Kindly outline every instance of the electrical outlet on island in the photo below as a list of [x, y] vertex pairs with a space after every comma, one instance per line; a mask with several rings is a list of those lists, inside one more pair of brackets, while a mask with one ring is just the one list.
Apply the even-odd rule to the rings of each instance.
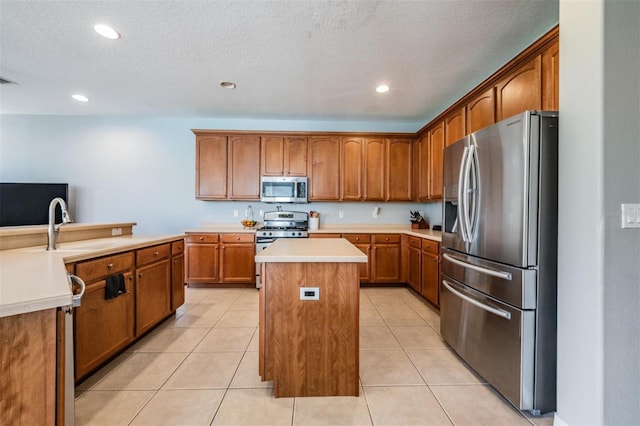
[[118, 236], [122, 235], [122, 228], [112, 228], [112, 236]]

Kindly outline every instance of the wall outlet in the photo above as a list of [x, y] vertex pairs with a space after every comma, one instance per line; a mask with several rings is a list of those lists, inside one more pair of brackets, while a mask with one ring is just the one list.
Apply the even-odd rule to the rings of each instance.
[[380, 212], [380, 208], [378, 207], [374, 207], [372, 214], [373, 219], [374, 218], [378, 218], [378, 216]]
[[112, 236], [118, 236], [122, 235], [122, 228], [112, 228]]
[[621, 204], [622, 216], [622, 228], [640, 228], [640, 204], [633, 204], [627, 203], [625, 204]]
[[240, 212], [236, 209], [234, 209], [233, 214], [234, 217], [238, 217], [239, 213]]
[[339, 209], [338, 216], [340, 219], [344, 218], [344, 211], [340, 210]]
[[319, 287], [301, 287], [300, 290], [300, 300], [319, 300]]

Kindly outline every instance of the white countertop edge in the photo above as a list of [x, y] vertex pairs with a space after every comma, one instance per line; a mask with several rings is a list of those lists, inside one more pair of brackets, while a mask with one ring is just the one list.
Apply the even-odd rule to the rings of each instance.
[[[129, 235], [63, 243], [57, 245], [61, 250], [47, 251], [45, 246], [36, 246], [0, 251], [0, 317], [15, 315], [64, 306], [71, 304], [71, 293], [66, 274], [65, 263], [71, 263], [94, 258], [183, 239], [183, 234], [158, 236]], [[63, 249], [79, 250], [71, 252]]]
[[72, 293], [68, 292], [66, 294], [54, 297], [50, 297], [31, 301], [22, 303], [18, 303], [0, 306], [0, 318], [10, 316], [23, 314], [50, 309], [54, 309], [59, 307], [72, 305], [71, 294]]

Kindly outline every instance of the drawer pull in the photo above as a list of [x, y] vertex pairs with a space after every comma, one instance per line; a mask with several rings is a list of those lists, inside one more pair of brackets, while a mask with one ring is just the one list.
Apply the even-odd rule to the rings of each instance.
[[356, 237], [355, 240], [358, 241], [361, 239], [358, 237]]
[[203, 235], [202, 237], [201, 235], [199, 238], [200, 241], [203, 241], [204, 239]]
[[114, 264], [113, 266], [113, 263], [109, 263], [108, 265], [107, 263], [107, 268], [109, 269], [113, 268]]
[[385, 237], [385, 241], [389, 241], [389, 238], [387, 237]]
[[158, 256], [159, 254], [158, 250], [157, 252], [156, 250], [153, 254], [155, 255], [153, 256]]
[[236, 237], [236, 239], [238, 242], [241, 238], [240, 237]]

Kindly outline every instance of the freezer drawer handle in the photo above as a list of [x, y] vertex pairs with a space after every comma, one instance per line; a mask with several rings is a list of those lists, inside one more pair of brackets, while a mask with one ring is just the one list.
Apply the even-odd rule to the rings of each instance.
[[442, 283], [448, 291], [449, 290], [453, 294], [466, 301], [484, 310], [506, 319], [511, 320], [511, 314], [507, 311], [497, 309], [482, 303], [453, 289], [450, 285], [446, 280], [442, 280]]
[[512, 274], [507, 272], [502, 271], [498, 271], [482, 267], [465, 262], [455, 258], [445, 253], [443, 256], [445, 259], [451, 261], [451, 262], [463, 267], [474, 270], [478, 272], [493, 276], [507, 280], [512, 280]]

